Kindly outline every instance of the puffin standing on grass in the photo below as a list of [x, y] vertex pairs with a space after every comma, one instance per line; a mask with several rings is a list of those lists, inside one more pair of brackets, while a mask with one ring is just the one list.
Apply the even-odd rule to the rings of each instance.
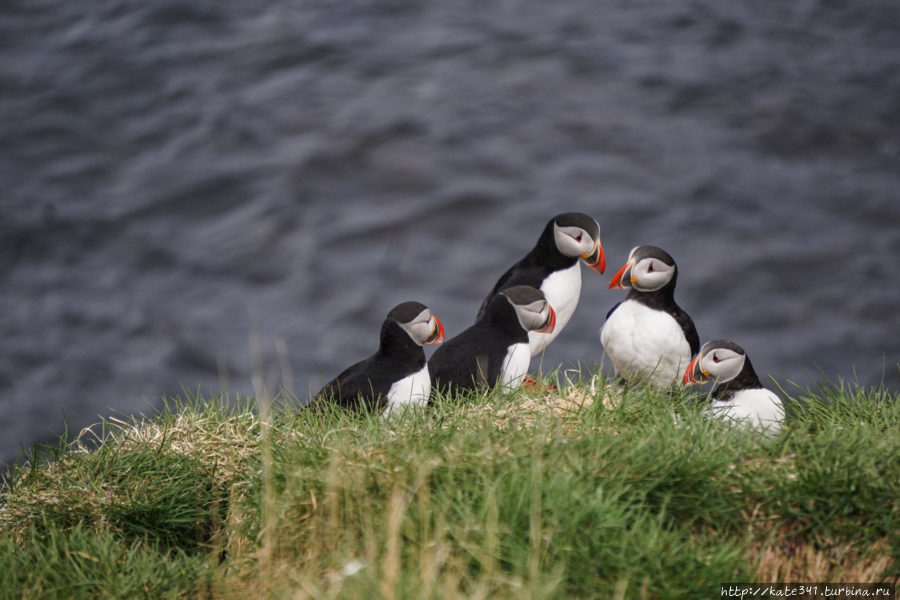
[[714, 387], [710, 395], [712, 400], [711, 414], [722, 419], [776, 433], [780, 430], [784, 415], [783, 403], [776, 394], [763, 387], [745, 351], [735, 343], [727, 340], [715, 340], [705, 343], [698, 355], [688, 366], [684, 374], [682, 384], [700, 384], [710, 380], [714, 381]]
[[435, 351], [428, 362], [434, 389], [444, 392], [457, 393], [477, 389], [491, 389], [499, 383], [504, 389], [511, 390], [519, 386], [530, 365], [529, 332], [551, 333], [558, 319], [554, 310], [541, 291], [531, 286], [519, 285], [502, 290], [489, 301], [473, 325], [448, 341]]
[[578, 303], [581, 287], [581, 273], [579, 259], [583, 260], [592, 270], [604, 273], [606, 261], [600, 239], [600, 227], [594, 219], [586, 214], [573, 212], [559, 214], [549, 221], [534, 248], [502, 275], [481, 305], [478, 314], [479, 319], [483, 316], [492, 300], [504, 289], [519, 285], [526, 285], [539, 289], [556, 313], [556, 326], [551, 332], [530, 331], [528, 335], [530, 356], [536, 356], [548, 346], [568, 323]]
[[331, 402], [351, 411], [378, 411], [385, 415], [404, 406], [426, 406], [430, 393], [431, 381], [422, 344], [440, 344], [444, 338], [444, 328], [428, 307], [418, 302], [411, 301], [399, 304], [389, 312], [381, 328], [379, 349], [372, 356], [347, 368], [334, 379], [326, 384], [309, 404], [314, 407], [320, 408]]
[[644, 381], [655, 387], [664, 388], [676, 384], [684, 369], [699, 348], [699, 336], [692, 320], [675, 302], [674, 293], [677, 277], [677, 267], [673, 258], [666, 251], [654, 246], [639, 246], [632, 249], [627, 262], [614, 276], [609, 287], [613, 289], [630, 289], [626, 299], [611, 309], [600, 331], [601, 344], [621, 379]]

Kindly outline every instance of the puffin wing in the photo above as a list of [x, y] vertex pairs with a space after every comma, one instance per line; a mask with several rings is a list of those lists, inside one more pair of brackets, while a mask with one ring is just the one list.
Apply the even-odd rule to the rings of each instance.
[[492, 387], [500, 373], [501, 360], [492, 360], [491, 356], [496, 353], [497, 341], [492, 339], [492, 331], [482, 323], [477, 323], [437, 348], [428, 363], [433, 383], [432, 388], [443, 391], [452, 386], [456, 391], [460, 391]]
[[444, 392], [452, 386], [455, 392], [476, 389], [492, 389], [500, 376], [507, 347], [511, 343], [504, 338], [498, 338], [495, 331], [481, 323], [477, 323], [471, 327], [439, 347], [432, 355], [428, 365], [432, 378], [432, 389]]
[[371, 358], [359, 362], [347, 368], [334, 379], [323, 386], [322, 390], [314, 397], [313, 402], [317, 404], [332, 402], [346, 409], [357, 410], [366, 405], [374, 410], [383, 406], [387, 389], [377, 381], [373, 381], [368, 374], [372, 372], [374, 366]]
[[469, 351], [471, 341], [466, 334], [468, 330], [446, 342], [436, 349], [428, 362], [428, 366], [432, 379], [432, 389], [437, 391], [446, 392], [451, 387], [459, 389], [471, 389], [473, 378], [477, 372], [477, 355]]
[[689, 345], [692, 357], [696, 355], [700, 349], [700, 341], [699, 336], [693, 321], [687, 313], [679, 309], [676, 313], [672, 315], [684, 332], [685, 337]]

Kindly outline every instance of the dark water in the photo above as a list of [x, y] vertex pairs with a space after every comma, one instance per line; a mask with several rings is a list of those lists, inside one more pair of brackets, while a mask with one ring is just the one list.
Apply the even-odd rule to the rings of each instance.
[[[112, 1], [88, 3], [13, 0], [0, 14], [0, 458], [10, 460], [18, 446], [61, 430], [64, 420], [75, 430], [113, 412], [149, 411], [162, 395], [193, 389], [251, 392], [251, 332], [259, 336], [261, 371], [272, 390], [285, 382], [301, 395], [374, 349], [381, 319], [395, 303], [414, 298], [431, 306], [452, 335], [471, 323], [478, 305], [501, 272], [531, 247], [546, 221], [556, 212], [580, 210], [598, 217], [612, 272], [638, 243], [661, 245], [680, 261], [678, 301], [694, 317], [703, 340], [726, 336], [745, 346], [761, 374], [806, 385], [825, 376], [900, 388], [900, 2], [886, 1], [728, 2], [355, 2]], [[592, 364], [603, 359], [596, 330], [621, 293], [607, 290], [608, 280], [585, 270], [582, 300], [572, 322], [545, 356], [544, 366]]]

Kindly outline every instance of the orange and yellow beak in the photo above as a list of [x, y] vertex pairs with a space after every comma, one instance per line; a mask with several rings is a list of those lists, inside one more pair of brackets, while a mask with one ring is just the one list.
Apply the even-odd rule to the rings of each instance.
[[700, 364], [700, 355], [699, 355], [691, 361], [685, 371], [682, 382], [682, 385], [695, 384], [701, 384], [705, 382], [709, 374], [708, 372], [702, 370]]
[[550, 333], [554, 330], [556, 322], [556, 316], [555, 312], [552, 307], [548, 304], [550, 314], [546, 323], [541, 329], [536, 330], [537, 333]]
[[633, 265], [633, 261], [629, 261], [619, 269], [613, 277], [609, 285], [609, 289], [623, 289], [630, 288], [632, 283], [631, 276], [631, 272]]
[[606, 266], [606, 258], [600, 241], [598, 239], [596, 247], [592, 252], [583, 254], [581, 256], [585, 263], [589, 268], [602, 274], [604, 273]]
[[424, 343], [427, 344], [439, 344], [443, 342], [445, 334], [444, 329], [442, 324], [437, 317], [433, 316], [435, 324], [433, 331], [431, 335]]

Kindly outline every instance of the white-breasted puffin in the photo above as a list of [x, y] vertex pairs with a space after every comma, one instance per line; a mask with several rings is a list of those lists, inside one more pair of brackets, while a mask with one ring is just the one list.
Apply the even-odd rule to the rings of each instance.
[[552, 332], [531, 331], [528, 336], [531, 357], [541, 353], [555, 338], [568, 323], [577, 305], [581, 289], [581, 274], [579, 259], [583, 260], [592, 270], [604, 273], [606, 261], [600, 239], [600, 228], [596, 220], [586, 214], [573, 212], [559, 214], [549, 221], [533, 249], [504, 273], [483, 302], [477, 314], [480, 318], [491, 300], [503, 289], [518, 285], [527, 285], [539, 289], [554, 309], [556, 316], [556, 326]]
[[637, 246], [630, 252], [628, 262], [614, 275], [609, 287], [613, 289], [631, 289], [625, 299], [610, 310], [600, 332], [601, 344], [620, 378], [643, 381], [661, 389], [676, 384], [684, 369], [699, 348], [699, 337], [692, 319], [675, 303], [674, 294], [677, 277], [677, 267], [673, 258], [660, 248], [652, 246]]
[[684, 374], [682, 384], [698, 384], [713, 381], [711, 414], [723, 419], [776, 433], [780, 430], [784, 417], [784, 410], [782, 401], [775, 393], [763, 387], [745, 351], [735, 343], [727, 340], [714, 340], [704, 344], [698, 355], [688, 366]]
[[498, 384], [509, 390], [517, 388], [528, 370], [531, 358], [528, 333], [533, 331], [549, 333], [553, 331], [557, 318], [554, 310], [541, 291], [531, 286], [517, 285], [503, 290], [493, 297], [472, 326], [447, 341], [433, 353], [428, 363], [433, 380], [433, 389], [453, 393], [476, 389], [491, 389]]
[[386, 414], [402, 406], [423, 406], [427, 404], [431, 388], [431, 379], [422, 344], [440, 344], [444, 338], [444, 327], [427, 306], [417, 302], [412, 301], [399, 304], [389, 312], [381, 327], [379, 348], [373, 355], [347, 368], [334, 379], [326, 384], [309, 404], [316, 407], [332, 402], [351, 411], [369, 410]]

